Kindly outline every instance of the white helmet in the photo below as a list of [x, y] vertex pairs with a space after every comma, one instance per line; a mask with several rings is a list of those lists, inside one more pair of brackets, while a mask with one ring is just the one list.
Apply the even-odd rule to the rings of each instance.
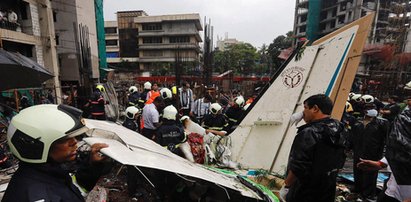
[[139, 91], [137, 90], [139, 89], [135, 86], [131, 86], [129, 89], [129, 92], [132, 93]]
[[170, 89], [166, 88], [162, 88], [160, 91], [160, 94], [163, 99], [171, 99], [172, 97], [172, 93]]
[[144, 83], [144, 89], [151, 90], [152, 84], [151, 83], [147, 81], [147, 82]]
[[125, 112], [126, 112], [126, 117], [130, 119], [134, 119], [137, 113], [138, 114], [140, 111], [137, 107], [133, 106], [131, 106], [127, 108]]
[[221, 105], [217, 103], [214, 103], [210, 105], [210, 111], [212, 114], [216, 114], [222, 109]]
[[61, 105], [45, 104], [43, 105], [38, 105], [27, 108], [21, 111], [18, 115], [14, 116], [9, 126], [7, 133], [7, 141], [12, 153], [19, 159], [24, 162], [31, 163], [43, 163], [47, 162], [51, 145], [58, 139], [66, 137], [74, 137], [83, 134], [89, 130], [85, 125], [81, 117], [82, 111], [76, 108], [66, 105]]
[[373, 103], [374, 101], [374, 97], [370, 95], [364, 95], [360, 98], [366, 103]]
[[350, 92], [348, 96], [350, 99], [356, 94], [354, 92]]
[[244, 107], [243, 106], [245, 102], [244, 97], [242, 96], [236, 96], [238, 97], [234, 98], [234, 102], [240, 107]]
[[409, 82], [406, 84], [405, 83], [404, 89], [407, 90], [411, 90], [411, 81]]
[[356, 94], [354, 95], [353, 95], [351, 99], [355, 101], [355, 102], [359, 102], [363, 99], [361, 97], [363, 96], [360, 94]]
[[176, 120], [176, 116], [178, 112], [176, 108], [172, 105], [165, 107], [163, 111], [163, 118], [165, 119], [172, 120]]

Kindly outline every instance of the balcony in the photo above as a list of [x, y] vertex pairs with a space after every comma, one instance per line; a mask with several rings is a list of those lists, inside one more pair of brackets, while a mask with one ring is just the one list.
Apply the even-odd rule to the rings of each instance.
[[138, 36], [139, 38], [144, 37], [152, 37], [169, 36], [182, 36], [186, 35], [195, 36], [197, 41], [202, 42], [201, 36], [200, 36], [199, 32], [193, 31], [184, 31], [182, 30], [178, 32], [173, 32], [155, 31], [141, 31]]
[[[139, 62], [143, 62], [141, 63], [148, 62], [175, 62], [175, 57], [140, 57], [139, 60]], [[193, 61], [197, 61], [199, 59], [192, 57], [187, 57], [189, 58], [184, 58], [184, 61], [193, 62]]]
[[194, 49], [199, 51], [200, 48], [198, 44], [192, 43], [162, 43], [160, 44], [140, 44], [139, 47], [140, 50], [155, 50], [166, 49], [170, 50], [181, 49]]

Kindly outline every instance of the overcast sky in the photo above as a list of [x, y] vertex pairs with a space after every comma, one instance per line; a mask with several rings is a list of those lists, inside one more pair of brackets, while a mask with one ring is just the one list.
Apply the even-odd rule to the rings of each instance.
[[204, 17], [211, 18], [211, 23], [214, 28], [214, 41], [217, 41], [217, 36], [224, 37], [227, 31], [229, 38], [235, 38], [238, 40], [250, 43], [256, 47], [261, 47], [262, 44], [270, 44], [277, 35], [283, 35], [293, 29], [295, 0], [104, 0], [104, 6], [105, 20], [116, 20], [115, 12], [129, 10], [143, 10], [150, 15], [182, 14], [185, 13], [199, 13], [201, 17], [201, 22], [204, 23]]

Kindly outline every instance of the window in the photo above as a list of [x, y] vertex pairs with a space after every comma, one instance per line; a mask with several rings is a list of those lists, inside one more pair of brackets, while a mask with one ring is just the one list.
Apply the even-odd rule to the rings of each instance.
[[115, 27], [107, 27], [105, 28], [104, 29], [106, 34], [116, 34], [117, 32], [117, 28]]
[[119, 52], [107, 52], [106, 54], [107, 58], [118, 58], [119, 56]]
[[29, 15], [30, 10], [30, 6], [29, 3], [25, 2], [23, 2], [23, 6], [20, 7], [20, 12], [22, 20], [28, 20], [29, 18], [28, 13]]
[[53, 22], [57, 22], [57, 12], [55, 11], [53, 11]]
[[59, 35], [57, 34], [55, 35], [56, 45], [59, 45]]
[[300, 33], [302, 33], [306, 32], [306, 26], [304, 25], [305, 26], [301, 26], [299, 29]]
[[170, 37], [170, 43], [189, 43], [190, 41], [190, 37], [188, 36], [177, 36], [175, 37]]
[[334, 29], [335, 27], [335, 21], [331, 21], [330, 24], [330, 29]]
[[162, 30], [162, 24], [160, 23], [153, 23], [149, 24], [143, 24], [142, 29], [143, 31], [154, 30]]
[[160, 37], [144, 37], [143, 40], [143, 44], [159, 43], [162, 43], [162, 38]]
[[117, 46], [118, 45], [117, 40], [106, 40], [106, 45], [109, 46]]

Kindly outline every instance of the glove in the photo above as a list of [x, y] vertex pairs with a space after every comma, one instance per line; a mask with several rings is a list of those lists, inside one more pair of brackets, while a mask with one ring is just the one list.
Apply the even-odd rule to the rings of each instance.
[[281, 200], [281, 201], [286, 202], [286, 198], [289, 191], [289, 188], [286, 188], [285, 185], [283, 185], [279, 192], [279, 196]]
[[293, 124], [297, 125], [303, 118], [303, 112], [299, 112], [292, 114], [290, 118], [290, 123]]

